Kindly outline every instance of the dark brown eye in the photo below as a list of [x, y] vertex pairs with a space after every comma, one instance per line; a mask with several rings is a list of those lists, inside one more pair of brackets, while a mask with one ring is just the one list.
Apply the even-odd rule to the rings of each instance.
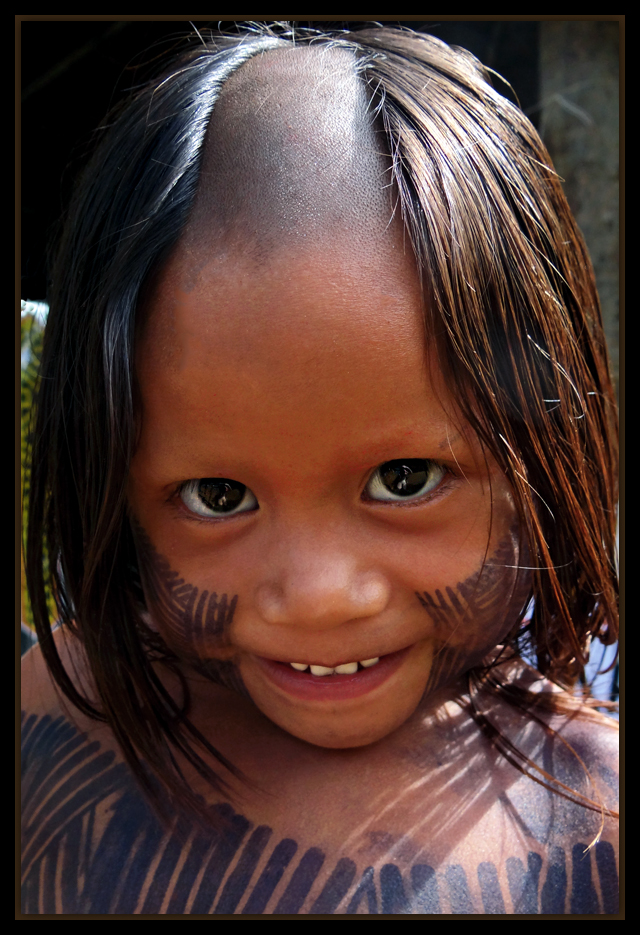
[[198, 515], [207, 517], [229, 515], [235, 513], [247, 512], [258, 508], [257, 500], [251, 490], [241, 483], [225, 478], [203, 478], [186, 482], [180, 490], [181, 499], [190, 510]]
[[437, 487], [446, 473], [445, 468], [435, 462], [425, 459], [400, 459], [384, 463], [378, 468], [371, 477], [365, 489], [368, 498], [381, 501], [396, 502], [412, 498], [416, 499], [429, 493]]

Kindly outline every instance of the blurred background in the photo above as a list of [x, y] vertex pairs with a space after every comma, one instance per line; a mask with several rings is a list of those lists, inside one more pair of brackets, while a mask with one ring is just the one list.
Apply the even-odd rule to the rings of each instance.
[[[564, 182], [567, 197], [586, 240], [595, 267], [613, 376], [618, 385], [619, 151], [619, 20], [475, 21], [456, 19], [425, 21], [384, 21], [429, 33], [450, 44], [465, 47], [508, 82], [511, 89], [495, 78], [495, 88], [520, 105], [539, 131]], [[141, 20], [39, 21], [35, 19], [20, 23], [22, 117], [21, 122], [21, 295], [24, 300], [44, 302], [47, 294], [46, 251], [72, 190], [74, 178], [84, 164], [91, 147], [93, 130], [100, 126], [109, 110], [153, 71], [159, 58], [184, 46], [187, 35], [198, 41], [190, 22], [177, 20]], [[299, 25], [319, 29], [360, 29], [366, 22], [298, 20]], [[196, 28], [234, 31], [242, 25], [236, 22], [195, 20]], [[43, 307], [27, 306], [27, 326], [41, 313]], [[596, 642], [591, 675], [596, 670], [604, 648]], [[30, 389], [23, 379], [23, 413], [30, 405]], [[24, 342], [23, 364], [30, 361], [29, 341]], [[602, 696], [610, 693], [612, 677], [609, 673]], [[605, 667], [615, 654], [609, 647], [605, 654]]]

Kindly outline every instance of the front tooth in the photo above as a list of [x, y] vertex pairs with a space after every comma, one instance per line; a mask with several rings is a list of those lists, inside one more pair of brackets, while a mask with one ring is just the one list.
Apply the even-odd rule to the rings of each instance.
[[360, 663], [363, 667], [370, 667], [374, 665], [379, 662], [379, 657], [374, 657], [376, 658], [372, 658], [365, 660], [361, 660]]
[[324, 676], [333, 674], [335, 668], [318, 665], [310, 665], [311, 675], [320, 676]]
[[291, 666], [295, 669], [299, 671], [305, 671], [309, 668], [309, 664], [295, 663], [290, 663]]
[[357, 672], [358, 666], [358, 662], [353, 662], [351, 663], [343, 664], [335, 667], [335, 674], [353, 674]]

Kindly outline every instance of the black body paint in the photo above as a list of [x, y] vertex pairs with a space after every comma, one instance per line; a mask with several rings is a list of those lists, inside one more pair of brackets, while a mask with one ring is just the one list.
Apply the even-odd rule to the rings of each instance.
[[275, 889], [296, 852], [298, 848], [297, 843], [291, 839], [285, 838], [279, 842], [273, 851], [267, 865], [263, 871], [248, 899], [242, 912], [244, 914], [259, 914], [263, 913]]
[[227, 881], [220, 899], [215, 909], [215, 914], [233, 914], [244, 894], [255, 870], [257, 864], [273, 833], [271, 827], [260, 825], [252, 834], [234, 870]]
[[541, 914], [559, 914], [565, 911], [567, 887], [566, 860], [564, 849], [553, 845], [550, 850], [550, 856], [546, 879], [541, 891], [540, 910]]
[[409, 903], [406, 896], [402, 875], [398, 867], [393, 864], [385, 864], [380, 871], [380, 884], [382, 899], [382, 914], [396, 914], [407, 913], [409, 910]]
[[311, 906], [310, 914], [327, 914], [335, 912], [349, 890], [356, 875], [356, 864], [348, 858], [341, 858], [337, 864], [321, 893]]
[[614, 851], [612, 846], [609, 842], [601, 841], [595, 845], [596, 861], [603, 902], [603, 912], [607, 914], [616, 914], [619, 910], [619, 884]]
[[440, 914], [441, 912], [437, 878], [435, 871], [431, 866], [418, 864], [411, 867], [411, 880], [416, 899], [416, 902], [420, 912], [427, 914]]
[[[154, 608], [161, 608], [163, 624], [171, 629], [177, 641], [187, 649], [204, 653], [213, 640], [222, 642], [232, 622], [237, 602], [237, 594], [230, 601], [226, 593], [219, 596], [216, 592], [202, 591], [185, 581], [177, 571], [172, 570], [168, 561], [153, 550], [152, 555], [148, 555], [144, 565], [143, 579], [145, 588], [150, 590]], [[147, 550], [151, 554], [152, 546]]]
[[325, 861], [325, 854], [318, 848], [312, 847], [304, 853], [283, 895], [278, 902], [274, 910], [275, 914], [295, 914], [300, 911], [309, 892]]
[[[140, 792], [125, 764], [63, 719], [23, 715], [23, 800], [22, 905], [24, 914], [228, 914], [358, 913], [427, 914], [521, 913], [526, 912], [590, 914], [617, 911], [617, 869], [612, 845], [603, 841], [585, 855], [585, 844], [576, 844], [571, 851], [571, 905], [567, 905], [566, 855], [560, 847], [551, 847], [545, 873], [540, 855], [530, 851], [526, 869], [518, 857], [506, 859], [509, 894], [500, 885], [498, 867], [485, 861], [477, 869], [482, 905], [474, 902], [465, 871], [460, 865], [434, 867], [418, 862], [404, 869], [393, 863], [359, 869], [355, 860], [342, 856], [330, 865], [319, 847], [302, 848], [291, 838], [278, 839], [270, 826], [254, 824], [225, 802], [212, 807], [224, 823], [219, 831], [195, 825], [180, 817], [169, 831], [161, 826]], [[304, 904], [322, 873], [324, 881], [310, 906]], [[603, 903], [602, 910], [591, 878], [598, 872]]]
[[495, 865], [490, 862], [483, 862], [478, 865], [478, 879], [481, 891], [483, 906], [483, 910], [485, 914], [505, 914], [506, 912], [501, 890]]
[[[192, 885], [192, 881], [196, 879], [201, 866], [206, 862], [211, 845], [211, 836], [204, 833], [199, 833], [192, 842], [190, 850], [182, 868], [178, 882], [170, 898], [167, 912], [184, 914]], [[154, 913], [154, 907], [161, 906], [166, 893], [170, 889], [171, 880], [175, 867], [175, 858], [171, 847], [166, 847], [163, 854], [158, 870], [154, 877], [141, 910], [142, 913]]]
[[367, 914], [378, 914], [378, 904], [374, 876], [374, 868], [370, 866], [364, 870], [361, 879], [346, 909], [346, 914], [356, 914], [362, 901], [366, 898], [367, 906]]
[[538, 891], [539, 879], [542, 861], [540, 856], [534, 852], [529, 852], [527, 860], [527, 867], [526, 871], [520, 858], [509, 858], [506, 862], [507, 875], [514, 914], [535, 914], [539, 913], [538, 902]]
[[473, 914], [475, 910], [472, 902], [465, 871], [460, 865], [454, 865], [447, 868], [445, 872], [445, 877], [449, 890], [449, 895], [451, 906], [451, 912], [455, 914]]
[[220, 810], [225, 809], [225, 817], [231, 820], [231, 830], [220, 833], [218, 845], [209, 858], [205, 872], [206, 884], [201, 885], [202, 895], [202, 905], [207, 907], [203, 911], [207, 913], [214, 911], [214, 901], [225, 874], [251, 826], [250, 822], [243, 816], [235, 814], [230, 806], [216, 806]]
[[600, 911], [596, 892], [592, 882], [590, 853], [587, 849], [588, 844], [578, 843], [572, 847], [572, 875], [571, 914], [594, 914]]

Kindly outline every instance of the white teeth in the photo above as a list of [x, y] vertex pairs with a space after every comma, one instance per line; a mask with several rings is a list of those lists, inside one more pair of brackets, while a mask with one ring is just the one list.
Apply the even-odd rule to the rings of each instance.
[[[298, 671], [302, 672], [310, 669], [312, 675], [319, 676], [324, 676], [334, 674], [355, 674], [358, 669], [358, 662], [350, 662], [334, 667], [328, 667], [320, 665], [312, 665], [300, 663], [290, 663], [291, 667]], [[360, 661], [360, 665], [365, 668], [371, 667], [379, 662], [380, 657], [376, 657]]]
[[318, 665], [310, 665], [311, 675], [320, 676], [324, 676], [333, 674], [335, 668]]
[[340, 674], [353, 674], [357, 672], [358, 668], [358, 662], [350, 662], [352, 663], [343, 664], [335, 667], [335, 673]]

